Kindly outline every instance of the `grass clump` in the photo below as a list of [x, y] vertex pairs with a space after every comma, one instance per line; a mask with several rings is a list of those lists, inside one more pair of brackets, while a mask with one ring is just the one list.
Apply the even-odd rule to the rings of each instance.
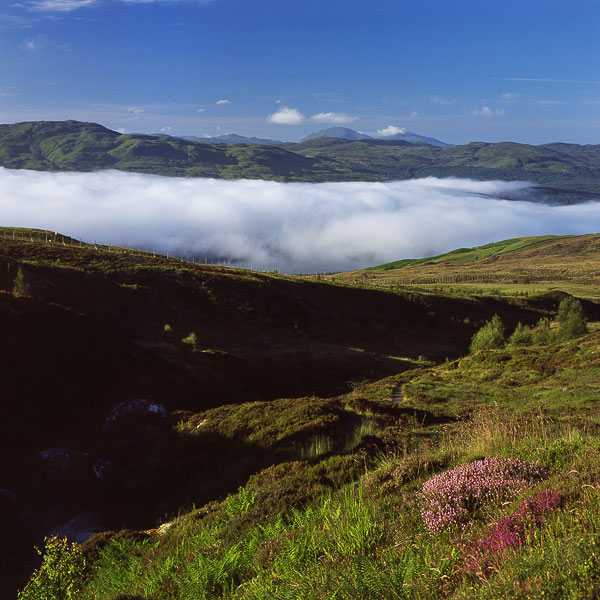
[[471, 354], [480, 350], [501, 349], [505, 344], [505, 332], [503, 323], [498, 315], [494, 315], [488, 322], [476, 332], [472, 339], [470, 347]]

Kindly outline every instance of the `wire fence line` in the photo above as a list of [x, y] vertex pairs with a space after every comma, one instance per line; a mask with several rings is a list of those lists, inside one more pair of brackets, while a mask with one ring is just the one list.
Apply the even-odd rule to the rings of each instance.
[[80, 239], [54, 232], [42, 230], [18, 228], [2, 227], [0, 231], [0, 239], [9, 239], [33, 243], [54, 244], [67, 247], [75, 247], [100, 250], [117, 253], [142, 256], [149, 258], [201, 265], [224, 267], [268, 273], [288, 275], [303, 275], [308, 274], [299, 270], [294, 266], [284, 264], [282, 269], [278, 263], [268, 264], [256, 264], [228, 257], [217, 256], [206, 253], [202, 255], [196, 255], [180, 253], [174, 253], [137, 248], [132, 248], [121, 245], [86, 242]]

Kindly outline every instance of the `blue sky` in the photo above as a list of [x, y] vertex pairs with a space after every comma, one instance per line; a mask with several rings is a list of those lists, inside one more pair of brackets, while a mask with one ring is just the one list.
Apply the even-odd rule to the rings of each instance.
[[338, 124], [372, 134], [402, 128], [452, 143], [510, 140], [536, 144], [549, 142], [600, 143], [600, 2], [596, 0], [342, 0], [0, 0], [0, 122], [69, 118], [97, 122], [119, 131], [205, 136], [234, 133], [294, 141], [313, 131]]

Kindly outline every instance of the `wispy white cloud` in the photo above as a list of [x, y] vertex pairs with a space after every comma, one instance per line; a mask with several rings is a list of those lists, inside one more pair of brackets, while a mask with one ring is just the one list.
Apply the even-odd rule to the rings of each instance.
[[173, 128], [169, 126], [164, 126], [166, 127], [162, 127], [161, 130], [162, 133], [169, 134], [173, 129]]
[[389, 125], [385, 128], [377, 130], [377, 135], [384, 137], [407, 133], [406, 129], [398, 127], [394, 125]]
[[310, 117], [310, 120], [319, 123], [346, 124], [357, 120], [358, 118], [354, 116], [348, 115], [343, 113], [339, 113], [329, 112], [325, 113], [321, 112]]
[[564, 83], [587, 84], [600, 84], [600, 80], [576, 80], [566, 79], [544, 78], [528, 78], [523, 77], [519, 78], [501, 78], [502, 80], [507, 81], [537, 82], [558, 83]]
[[207, 109], [204, 107], [199, 107], [198, 109], [197, 107], [197, 112], [200, 113], [206, 112]]
[[34, 26], [32, 20], [26, 18], [18, 15], [14, 15], [2, 13], [0, 13], [0, 29], [15, 29], [30, 28]]
[[275, 124], [284, 125], [297, 125], [303, 123], [306, 119], [306, 117], [296, 109], [283, 106], [280, 110], [268, 116], [268, 121]]
[[509, 101], [511, 101], [515, 99], [519, 96], [519, 94], [511, 92], [508, 92], [501, 95], [502, 100]]
[[145, 109], [138, 107], [130, 107], [126, 110], [130, 113], [135, 114], [140, 114], [145, 112]]
[[567, 104], [567, 102], [565, 101], [546, 99], [538, 99], [534, 101], [540, 105], [556, 105]]
[[0, 97], [14, 97], [18, 95], [14, 90], [14, 87], [10, 86], [0, 86]]
[[[101, 0], [30, 0], [26, 5], [29, 9], [34, 11], [55, 12], [69, 12], [80, 8], [89, 7], [101, 4]], [[151, 4], [185, 2], [190, 4], [205, 5], [209, 4], [215, 0], [104, 0], [107, 2], [123, 3], [132, 5], [139, 4]]]
[[[284, 184], [279, 182], [172, 178], [111, 171], [91, 173], [53, 173], [0, 169], [0, 222], [5, 225], [50, 229], [80, 238], [197, 256], [227, 256], [248, 264], [297, 268], [301, 270], [346, 270], [407, 258], [428, 256], [466, 246], [475, 246], [494, 240], [526, 235], [587, 233], [600, 214], [600, 202], [557, 207], [518, 200], [532, 191], [529, 183], [426, 178], [428, 179], [383, 183], [363, 183]], [[499, 195], [515, 200], [498, 200]]]
[[470, 111], [470, 115], [478, 117], [489, 118], [489, 119], [503, 116], [505, 112], [504, 109], [500, 108], [494, 110], [484, 105], [479, 109], [475, 109]]
[[38, 51], [50, 48], [69, 52], [70, 48], [67, 44], [57, 42], [49, 38], [45, 34], [41, 34], [25, 40], [19, 45], [20, 49], [28, 53], [32, 54]]
[[216, 105], [222, 105], [229, 104], [231, 101], [228, 99], [221, 99], [216, 102]]
[[456, 101], [454, 99], [450, 99], [441, 97], [437, 95], [431, 95], [430, 94], [429, 99], [431, 103], [438, 104], [443, 106], [452, 104]]
[[69, 12], [80, 8], [92, 6], [98, 3], [96, 0], [35, 0], [28, 5], [32, 10], [37, 11], [60, 12]]

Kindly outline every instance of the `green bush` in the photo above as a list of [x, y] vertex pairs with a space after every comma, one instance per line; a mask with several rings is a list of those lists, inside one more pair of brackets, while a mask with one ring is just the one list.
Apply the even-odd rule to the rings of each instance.
[[557, 318], [559, 325], [557, 336], [559, 340], [566, 340], [583, 334], [587, 332], [587, 324], [581, 304], [575, 297], [566, 297], [560, 303]]
[[473, 337], [471, 342], [470, 349], [471, 353], [474, 353], [479, 350], [485, 350], [502, 348], [505, 344], [505, 337], [504, 326], [499, 316], [498, 315], [494, 315], [491, 320], [485, 323], [485, 325], [478, 330]]
[[43, 556], [43, 563], [34, 573], [26, 586], [18, 595], [18, 600], [73, 600], [82, 598], [81, 594], [83, 587], [86, 567], [84, 558], [79, 546], [75, 543], [69, 544], [66, 538], [45, 538], [45, 548], [43, 552], [37, 549], [38, 553]]
[[533, 339], [533, 333], [530, 327], [523, 324], [519, 322], [513, 333], [508, 340], [511, 345], [528, 345], [532, 343]]
[[188, 336], [182, 339], [181, 342], [190, 346], [191, 350], [195, 352], [197, 349], [197, 337], [195, 332], [190, 332]]
[[541, 318], [536, 325], [533, 331], [533, 344], [541, 344], [543, 345], [548, 344], [553, 341], [553, 332], [551, 331], [550, 324], [551, 323], [549, 318]]
[[16, 296], [28, 296], [28, 289], [29, 285], [26, 281], [24, 274], [21, 267], [19, 267], [13, 283], [13, 294]]

